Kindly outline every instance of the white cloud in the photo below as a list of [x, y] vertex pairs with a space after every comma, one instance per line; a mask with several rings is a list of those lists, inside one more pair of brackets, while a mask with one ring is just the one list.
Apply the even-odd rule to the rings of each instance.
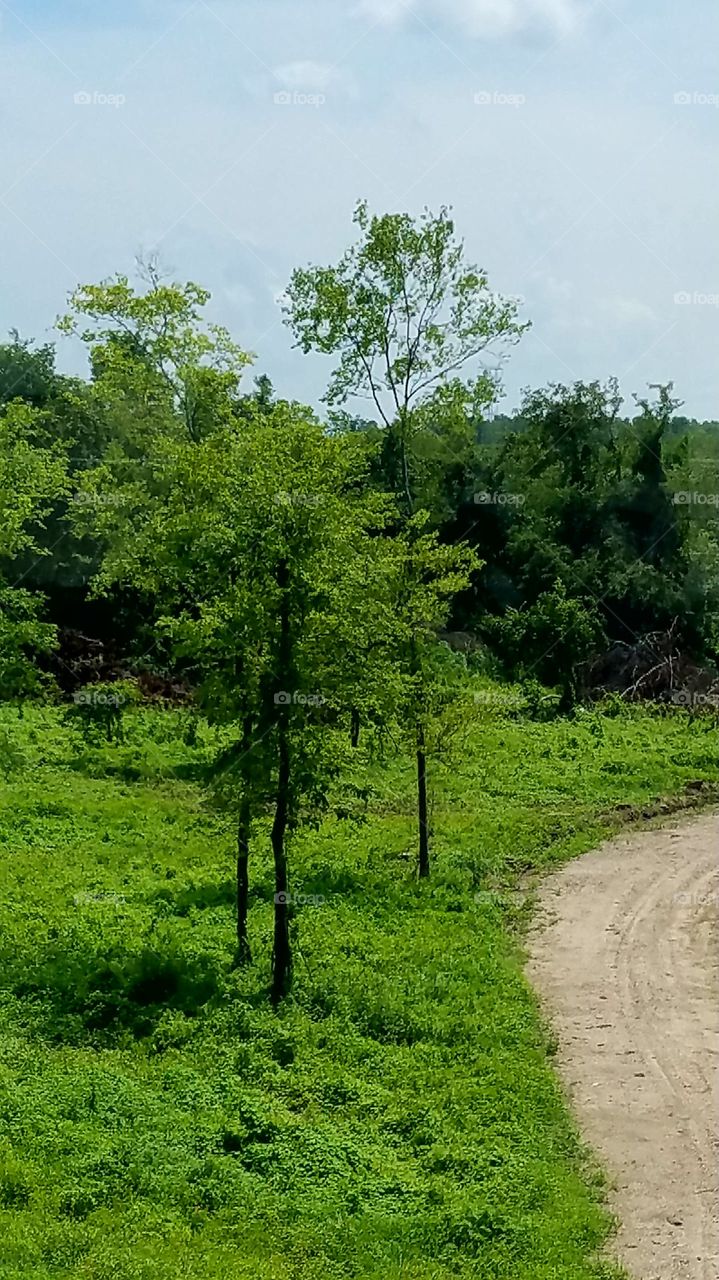
[[547, 27], [559, 36], [569, 33], [576, 24], [580, 8], [580, 0], [360, 0], [360, 11], [374, 21], [387, 25], [397, 24], [410, 16], [412, 12], [430, 20], [449, 20], [469, 35], [475, 37], [499, 37], [511, 35], [526, 28], [539, 25]]

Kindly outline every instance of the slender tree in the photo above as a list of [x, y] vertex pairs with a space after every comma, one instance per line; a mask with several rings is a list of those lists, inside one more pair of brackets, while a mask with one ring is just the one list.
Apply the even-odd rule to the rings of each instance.
[[[407, 539], [416, 536], [412, 519], [426, 494], [434, 457], [447, 456], [447, 425], [456, 421], [450, 409], [459, 401], [476, 409], [491, 402], [497, 392], [497, 375], [481, 367], [481, 358], [501, 358], [528, 326], [519, 322], [517, 301], [491, 292], [486, 272], [465, 262], [463, 242], [457, 240], [449, 211], [443, 207], [436, 216], [427, 211], [417, 221], [406, 214], [371, 215], [365, 202], [358, 203], [353, 219], [361, 235], [334, 266], [299, 268], [293, 274], [287, 291], [286, 318], [303, 352], [314, 350], [338, 358], [324, 399], [334, 407], [356, 396], [370, 400], [384, 427], [383, 452], [386, 478], [401, 507]], [[415, 732], [419, 840], [418, 869], [421, 876], [429, 874], [427, 775], [423, 718], [419, 716]], [[414, 641], [405, 652], [409, 680], [418, 687], [422, 685], [422, 663]], [[411, 574], [413, 562], [411, 555], [405, 563]]]

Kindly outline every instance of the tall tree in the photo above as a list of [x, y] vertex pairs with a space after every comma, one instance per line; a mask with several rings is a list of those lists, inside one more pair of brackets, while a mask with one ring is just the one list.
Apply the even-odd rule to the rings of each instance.
[[353, 396], [370, 400], [389, 433], [386, 449], [391, 488], [402, 497], [407, 516], [416, 509], [411, 460], [414, 410], [431, 399], [441, 385], [445, 389], [463, 374], [464, 393], [489, 403], [495, 394], [496, 375], [477, 368], [480, 357], [492, 354], [498, 359], [528, 326], [519, 321], [517, 301], [491, 292], [486, 271], [465, 262], [463, 242], [457, 240], [449, 210], [443, 207], [436, 216], [427, 211], [417, 220], [406, 214], [370, 215], [366, 202], [359, 202], [353, 217], [361, 235], [334, 266], [297, 268], [288, 286], [285, 317], [304, 353], [313, 350], [340, 358], [324, 397], [330, 406], [342, 405]]
[[[157, 443], [151, 462], [164, 477], [162, 488], [134, 492], [133, 503], [89, 506], [98, 512], [107, 549], [99, 584], [143, 581], [159, 600], [161, 629], [169, 636], [176, 659], [189, 665], [203, 706], [210, 719], [236, 727], [236, 739], [220, 761], [225, 785], [233, 787], [237, 814], [237, 959], [248, 959], [248, 856], [256, 823], [270, 804], [275, 884], [272, 996], [278, 1002], [288, 990], [291, 975], [289, 846], [294, 832], [321, 812], [341, 760], [332, 726], [346, 721], [351, 706], [378, 699], [380, 658], [385, 664], [392, 645], [378, 646], [376, 659], [363, 668], [357, 653], [368, 650], [367, 633], [388, 628], [394, 615], [386, 562], [394, 552], [393, 540], [382, 537], [389, 509], [388, 499], [363, 485], [365, 450], [327, 433], [293, 407], [281, 404], [244, 422], [241, 430], [219, 430], [197, 442], [166, 440]], [[103, 470], [86, 479], [96, 492], [109, 478]]]
[[[299, 268], [293, 274], [287, 290], [286, 318], [303, 352], [314, 350], [339, 358], [324, 399], [334, 407], [355, 396], [371, 400], [385, 428], [383, 447], [385, 477], [402, 510], [407, 538], [417, 534], [412, 518], [425, 504], [441, 506], [443, 485], [434, 478], [455, 446], [467, 462], [466, 439], [454, 439], [447, 427], [456, 424], [456, 406], [491, 404], [499, 385], [496, 375], [480, 367], [480, 357], [503, 355], [528, 326], [519, 322], [517, 301], [491, 292], [486, 272], [465, 262], [463, 242], [457, 240], [452, 219], [445, 207], [436, 216], [427, 211], [417, 220], [406, 214], [371, 215], [365, 202], [358, 203], [353, 219], [361, 235], [334, 266]], [[425, 876], [429, 870], [427, 780], [423, 722], [420, 716], [416, 733], [417, 794], [419, 834], [418, 869]], [[411, 644], [406, 651], [408, 677], [417, 687], [424, 683], [420, 650]], [[406, 562], [411, 576], [412, 556]]]
[[457, 688], [447, 681], [442, 663], [438, 661], [437, 633], [446, 623], [452, 601], [457, 594], [468, 586], [472, 576], [482, 565], [475, 552], [464, 544], [443, 545], [435, 532], [427, 532], [428, 514], [423, 512], [411, 518], [396, 541], [398, 553], [395, 561], [397, 610], [393, 632], [396, 637], [396, 658], [402, 678], [401, 714], [415, 755], [418, 817], [418, 876], [425, 879], [430, 873], [430, 835], [427, 779], [428, 747], [436, 718]]

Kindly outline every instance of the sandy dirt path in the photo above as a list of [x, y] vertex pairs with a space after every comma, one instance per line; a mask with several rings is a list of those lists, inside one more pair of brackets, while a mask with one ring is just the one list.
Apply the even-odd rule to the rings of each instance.
[[715, 814], [616, 839], [565, 866], [541, 885], [537, 926], [530, 938], [528, 971], [559, 1041], [557, 1067], [586, 1141], [594, 1148], [614, 1184], [610, 1205], [622, 1224], [610, 1250], [637, 1280], [717, 1280], [719, 1273], [719, 959], [717, 920], [719, 897], [719, 815]]

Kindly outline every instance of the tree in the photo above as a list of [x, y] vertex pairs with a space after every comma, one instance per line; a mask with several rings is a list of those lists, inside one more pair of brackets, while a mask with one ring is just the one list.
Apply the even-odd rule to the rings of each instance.
[[50, 650], [54, 644], [54, 628], [40, 620], [41, 601], [15, 583], [3, 582], [2, 570], [24, 550], [40, 557], [44, 553], [38, 541], [43, 527], [43, 521], [55, 499], [66, 491], [66, 464], [62, 450], [45, 448], [37, 443], [38, 411], [19, 401], [10, 401], [0, 412], [0, 694], [4, 696], [33, 692], [43, 683], [30, 659], [32, 654]]
[[[713, 487], [707, 456], [698, 470], [690, 461], [689, 437], [673, 437], [671, 426], [678, 403], [670, 385], [659, 387], [656, 398], [635, 397], [640, 412], [630, 419], [620, 417], [622, 398], [616, 380], [606, 383], [577, 383], [570, 387], [558, 385], [526, 393], [520, 411], [521, 431], [508, 435], [488, 463], [484, 487], [491, 501], [478, 509], [475, 532], [491, 569], [480, 580], [475, 599], [461, 602], [471, 618], [489, 612], [479, 623], [506, 659], [523, 627], [546, 632], [551, 613], [559, 627], [567, 606], [546, 611], [559, 583], [567, 601], [573, 599], [599, 619], [610, 643], [631, 643], [650, 632], [670, 630], [695, 657], [713, 652], [711, 615], [715, 614], [716, 510], [709, 493], [704, 502], [694, 500], [694, 491]], [[574, 699], [572, 643], [566, 648], [559, 633], [550, 648], [555, 662], [564, 654], [565, 704]], [[502, 615], [521, 606], [523, 617], [511, 612], [503, 629]], [[542, 669], [552, 677], [551, 663], [541, 662]]]
[[683, 602], [680, 619], [696, 653], [715, 664], [719, 664], [719, 429], [716, 423], [698, 423], [675, 417], [668, 424], [662, 452], [667, 478], [667, 490], [672, 499], [674, 516], [681, 539], [682, 559], [685, 566], [681, 587]]
[[500, 449], [489, 487], [506, 500], [505, 509], [510, 515], [503, 533], [504, 548], [498, 548], [523, 600], [532, 603], [542, 591], [550, 590], [557, 579], [576, 590], [600, 593], [602, 583], [597, 573], [596, 554], [607, 532], [607, 504], [622, 467], [617, 440], [621, 397], [615, 379], [603, 386], [598, 383], [576, 383], [569, 387], [557, 384], [525, 394], [520, 408], [525, 431], [510, 435]]
[[10, 331], [10, 342], [0, 345], [0, 405], [6, 405], [17, 398], [36, 408], [44, 407], [51, 397], [56, 377], [54, 367], [54, 348], [49, 343], [33, 350], [33, 342], [21, 339], [17, 331]]
[[428, 742], [434, 723], [456, 691], [456, 685], [447, 680], [438, 652], [437, 631], [445, 625], [453, 598], [468, 585], [472, 575], [482, 564], [475, 552], [464, 544], [442, 545], [435, 532], [426, 532], [427, 514], [422, 512], [412, 518], [397, 541], [399, 553], [396, 562], [396, 586], [397, 610], [394, 629], [396, 654], [403, 685], [400, 707], [415, 757], [418, 813], [418, 876], [425, 879], [430, 873], [430, 835], [428, 815], [427, 770]]
[[526, 393], [521, 404], [522, 433], [511, 433], [500, 447], [487, 486], [499, 500], [480, 527], [493, 560], [505, 575], [504, 600], [486, 600], [492, 609], [503, 604], [532, 606], [543, 593], [551, 592], [559, 580], [569, 594], [600, 602], [607, 627], [620, 630], [624, 639], [630, 634], [631, 622], [625, 622], [620, 601], [608, 589], [626, 569], [636, 565], [642, 549], [631, 545], [622, 512], [628, 496], [636, 493], [637, 481], [628, 463], [626, 426], [619, 417], [621, 395], [615, 379], [606, 384], [577, 382], [571, 386], [555, 385]]
[[53, 452], [59, 445], [66, 455], [69, 484], [66, 492], [57, 496], [44, 513], [42, 526], [35, 529], [34, 545], [19, 548], [7, 568], [8, 575], [21, 579], [25, 589], [46, 595], [48, 615], [57, 623], [70, 616], [76, 622], [82, 615], [86, 585], [97, 562], [97, 548], [88, 539], [75, 537], [68, 513], [68, 505], [73, 502], [72, 476], [88, 465], [94, 465], [106, 445], [105, 420], [87, 382], [57, 373], [55, 366], [55, 349], [50, 343], [36, 348], [13, 333], [11, 343], [0, 346], [0, 404], [21, 402], [33, 411], [33, 440], [35, 447]]
[[[473, 369], [484, 352], [516, 342], [527, 327], [517, 320], [517, 301], [491, 293], [486, 272], [464, 262], [464, 245], [455, 238], [454, 224], [446, 207], [435, 216], [427, 211], [416, 221], [406, 214], [370, 215], [365, 201], [358, 204], [353, 219], [362, 234], [334, 267], [303, 267], [292, 273], [284, 315], [304, 353], [313, 350], [340, 357], [324, 398], [331, 407], [341, 406], [354, 395], [371, 400], [386, 430], [383, 440], [383, 478], [398, 500], [405, 524], [405, 537], [412, 541], [419, 531], [411, 518], [426, 504], [440, 512], [443, 504], [441, 473], [447, 458], [459, 444], [462, 479], [472, 447], [464, 424], [455, 436], [459, 408], [473, 407], [473, 415], [497, 395], [497, 375]], [[415, 723], [419, 833], [418, 865], [421, 876], [429, 870], [424, 713], [417, 712]], [[407, 679], [420, 689], [426, 669], [414, 639], [405, 650]], [[411, 601], [414, 562], [411, 551], [404, 563], [410, 577], [400, 598]], [[424, 694], [425, 712], [432, 700]]]
[[[188, 666], [209, 719], [235, 728], [235, 738], [220, 761], [224, 788], [233, 787], [237, 816], [237, 960], [248, 960], [248, 861], [254, 829], [269, 805], [272, 810], [271, 840], [275, 872], [272, 996], [277, 1003], [289, 989], [291, 966], [288, 846], [294, 833], [321, 813], [341, 763], [337, 737], [329, 732], [347, 716], [351, 705], [378, 700], [377, 666], [391, 646], [376, 646], [377, 659], [363, 668], [356, 655], [367, 651], [369, 633], [388, 628], [394, 612], [385, 562], [394, 552], [393, 540], [377, 536], [386, 526], [389, 502], [363, 485], [364, 451], [326, 433], [294, 407], [281, 404], [244, 422], [241, 430], [216, 431], [198, 442], [159, 440], [149, 461], [165, 477], [162, 488], [135, 492], [134, 504], [98, 506], [107, 552], [98, 585], [142, 582], [158, 597], [160, 629], [169, 636], [176, 660]], [[108, 478], [103, 472], [87, 479], [101, 486]]]
[[39, 418], [37, 411], [19, 401], [12, 401], [0, 413], [0, 558], [10, 559], [26, 548], [37, 547], [37, 537], [54, 497], [66, 486], [65, 459], [62, 450], [45, 448], [36, 444]]
[[[57, 323], [61, 333], [78, 335], [89, 344], [92, 380], [85, 392], [93, 419], [102, 426], [95, 448], [76, 460], [76, 491], [70, 504], [71, 526], [86, 551], [87, 579], [92, 577], [106, 550], [103, 529], [114, 522], [103, 518], [114, 507], [131, 519], [133, 509], [141, 509], [150, 494], [159, 494], [166, 482], [162, 472], [161, 441], [185, 440], [195, 444], [213, 432], [235, 424], [241, 378], [250, 358], [221, 327], [207, 323], [204, 312], [211, 295], [197, 284], [165, 281], [153, 261], [140, 267], [140, 283], [136, 285], [120, 274], [111, 280], [78, 288], [70, 297], [70, 312]], [[157, 629], [153, 629], [154, 601], [139, 578], [132, 588], [114, 589], [102, 602], [83, 595], [83, 612], [138, 655], [152, 652], [154, 661], [164, 661]]]
[[[341, 405], [354, 395], [370, 399], [389, 433], [387, 446], [391, 489], [401, 496], [408, 516], [416, 507], [410, 461], [414, 410], [495, 346], [515, 343], [528, 326], [517, 321], [517, 301], [491, 292], [486, 272], [465, 262], [463, 244], [455, 238], [453, 221], [445, 207], [436, 216], [427, 211], [416, 221], [407, 214], [370, 215], [366, 202], [358, 202], [353, 219], [362, 234], [333, 267], [311, 267], [295, 269], [288, 287], [285, 315], [301, 349], [340, 357], [324, 398], [330, 406]], [[495, 395], [496, 379], [485, 371], [465, 380], [466, 391], [485, 400]]]
[[494, 619], [490, 629], [512, 675], [521, 678], [537, 676], [549, 685], [558, 684], [561, 690], [559, 711], [570, 711], [580, 696], [580, 669], [594, 656], [605, 638], [600, 619], [592, 601], [569, 595], [563, 583], [559, 580], [551, 591], [543, 592], [532, 605], [517, 609], [511, 608], [500, 618]]
[[89, 346], [95, 384], [117, 403], [128, 402], [132, 413], [142, 408], [146, 422], [153, 424], [167, 423], [178, 419], [193, 442], [230, 421], [243, 370], [253, 358], [236, 344], [222, 326], [203, 322], [202, 311], [212, 295], [195, 283], [165, 283], [155, 261], [139, 265], [147, 290], [140, 294], [123, 274], [101, 283], [80, 286], [70, 297], [71, 312], [57, 321], [58, 330], [67, 335], [78, 334]]

